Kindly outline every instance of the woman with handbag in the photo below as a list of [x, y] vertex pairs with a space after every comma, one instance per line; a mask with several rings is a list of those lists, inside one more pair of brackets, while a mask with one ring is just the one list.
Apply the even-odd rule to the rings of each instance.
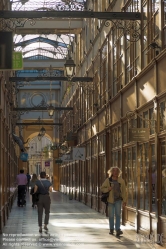
[[110, 192], [109, 193], [109, 195], [107, 199], [108, 204], [108, 208], [109, 226], [110, 230], [109, 234], [113, 234], [114, 232], [114, 214], [116, 219], [115, 228], [116, 232], [116, 236], [119, 236], [124, 233], [120, 230], [121, 209], [121, 207], [123, 202], [123, 207], [126, 206], [127, 195], [126, 194], [126, 188], [124, 180], [120, 177], [121, 173], [121, 170], [117, 167], [113, 167], [108, 170], [109, 177], [105, 180], [101, 187], [101, 191], [104, 193]]
[[34, 193], [34, 190], [35, 184], [38, 179], [36, 174], [34, 174], [33, 173], [32, 178], [29, 185], [31, 188], [30, 194], [32, 195], [32, 207], [34, 208], [35, 206], [35, 209], [37, 204], [36, 201], [36, 197]]
[[44, 171], [40, 173], [40, 180], [38, 180], [36, 181], [34, 189], [34, 193], [37, 193], [39, 197], [39, 199], [37, 203], [38, 209], [38, 216], [39, 232], [42, 233], [42, 225], [43, 209], [45, 209], [44, 229], [44, 230], [48, 230], [47, 226], [49, 221], [50, 205], [51, 201], [50, 199], [49, 192], [52, 192], [52, 187], [50, 181], [46, 179], [46, 172], [44, 172]]

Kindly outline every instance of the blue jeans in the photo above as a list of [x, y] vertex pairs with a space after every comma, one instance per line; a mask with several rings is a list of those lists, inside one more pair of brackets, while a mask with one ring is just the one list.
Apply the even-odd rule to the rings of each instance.
[[108, 209], [109, 225], [110, 229], [113, 229], [114, 231], [114, 214], [116, 218], [115, 229], [116, 231], [120, 229], [120, 225], [121, 213], [121, 206], [122, 202], [123, 201], [119, 200], [114, 203], [108, 203]]

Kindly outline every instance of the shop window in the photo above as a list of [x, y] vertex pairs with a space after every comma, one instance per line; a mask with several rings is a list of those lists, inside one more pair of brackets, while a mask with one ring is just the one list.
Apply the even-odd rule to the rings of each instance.
[[137, 186], [136, 169], [136, 148], [134, 147], [130, 148], [129, 148], [125, 151], [124, 152], [125, 172], [125, 179], [127, 194], [128, 198], [127, 205], [132, 207], [136, 207], [136, 192]]
[[145, 144], [140, 144], [139, 147], [138, 164], [140, 172], [140, 183], [139, 181], [140, 187], [140, 209], [145, 210], [149, 210], [149, 191], [151, 191], [151, 189], [149, 185], [149, 149], [148, 143], [143, 143]]
[[105, 141], [106, 143], [105, 138], [106, 137], [105, 134], [101, 134], [99, 137], [99, 151], [100, 153], [105, 152]]
[[112, 165], [110, 166], [115, 166], [121, 168], [121, 151], [114, 151], [116, 152], [112, 152]]
[[155, 212], [156, 210], [156, 192], [157, 176], [157, 169], [155, 161], [155, 144], [152, 144], [151, 147], [151, 165], [149, 169], [150, 169], [149, 171], [151, 174], [151, 185], [152, 183], [151, 190], [151, 197], [152, 203], [151, 208], [152, 212]]
[[85, 170], [84, 172], [85, 166], [85, 162], [81, 161], [80, 163], [81, 171], [81, 176], [80, 174], [81, 180], [81, 192], [85, 192]]
[[92, 155], [96, 155], [97, 153], [98, 146], [97, 145], [97, 139], [96, 138], [92, 140]]
[[155, 119], [154, 112], [154, 108], [150, 108], [152, 109], [149, 109], [150, 124], [150, 135], [154, 134], [155, 132]]
[[86, 187], [86, 192], [89, 193], [91, 192], [91, 169], [90, 164], [91, 166], [90, 161], [91, 160], [87, 160], [86, 162], [87, 172], [87, 180], [86, 185], [87, 189]]
[[90, 144], [89, 142], [86, 146], [86, 157], [90, 157], [91, 155], [90, 148], [91, 150]]
[[108, 178], [108, 175], [106, 171], [106, 161], [105, 156], [100, 156], [99, 159], [99, 165], [98, 169], [99, 175], [99, 185], [100, 187], [105, 180], [107, 176]]
[[164, 131], [162, 130], [166, 129], [166, 107], [165, 102], [166, 101], [162, 102], [159, 104], [159, 108], [160, 120], [160, 131]]
[[121, 130], [120, 126], [115, 128], [112, 130], [112, 140], [111, 138], [112, 144], [112, 148], [113, 148], [117, 147], [121, 145]]
[[161, 205], [162, 210], [161, 211], [162, 215], [166, 216], [166, 141], [163, 141], [161, 144], [161, 169], [162, 177], [161, 175], [162, 181], [162, 185], [161, 183], [162, 189], [161, 195], [162, 199], [162, 207]]
[[97, 158], [92, 158], [92, 175], [91, 173], [92, 177], [91, 175], [92, 183], [92, 194], [97, 194], [97, 190], [96, 185], [97, 187], [97, 173], [96, 175], [97, 169]]
[[123, 144], [126, 144], [127, 143], [127, 139], [128, 135], [127, 137], [128, 131], [127, 123], [124, 123], [123, 126]]

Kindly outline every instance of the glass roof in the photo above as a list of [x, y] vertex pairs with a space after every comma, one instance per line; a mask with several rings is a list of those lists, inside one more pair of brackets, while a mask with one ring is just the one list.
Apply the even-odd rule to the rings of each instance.
[[[73, 40], [74, 34], [38, 34], [34, 35], [14, 35], [14, 47], [15, 51], [23, 51], [23, 58], [32, 58], [36, 59], [38, 58], [49, 59], [47, 58], [56, 59], [62, 59], [66, 58], [68, 51], [69, 46]], [[86, 1], [84, 0], [78, 0], [74, 1], [66, 0], [46, 0], [48, 1], [42, 0], [14, 0], [11, 1], [12, 7], [12, 11], [30, 11], [34, 10], [43, 11], [51, 11], [56, 10], [60, 11], [67, 10], [71, 11], [72, 10], [83, 10], [87, 8], [85, 7]]]
[[86, 0], [77, 0], [73, 1], [69, 0], [32, 0], [13, 0], [12, 3], [12, 10], [40, 10], [57, 10], [61, 11], [66, 10], [84, 10], [86, 7]]
[[22, 51], [23, 53], [23, 58], [25, 58], [36, 55], [40, 55], [44, 57], [46, 56], [55, 59], [62, 59], [66, 58], [68, 51], [69, 44], [73, 41], [73, 39], [74, 35], [61, 34], [57, 35], [58, 34], [54, 34], [52, 35], [24, 35], [26, 36], [19, 35], [15, 35], [14, 39], [14, 43], [15, 51]]

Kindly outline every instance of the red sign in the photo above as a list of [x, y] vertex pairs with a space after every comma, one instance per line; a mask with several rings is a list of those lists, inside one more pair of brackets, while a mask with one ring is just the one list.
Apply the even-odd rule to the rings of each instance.
[[45, 161], [45, 167], [49, 167], [50, 166], [50, 162], [49, 161]]

